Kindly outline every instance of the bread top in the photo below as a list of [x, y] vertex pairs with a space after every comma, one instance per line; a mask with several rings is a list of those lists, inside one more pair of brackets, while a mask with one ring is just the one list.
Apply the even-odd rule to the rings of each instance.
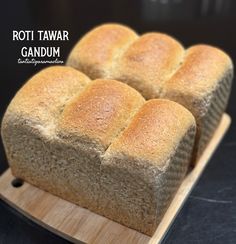
[[[142, 36], [130, 45], [129, 47], [123, 55], [116, 66], [117, 70], [114, 75], [115, 79], [121, 80], [128, 83], [137, 88], [141, 87], [142, 90], [140, 92], [147, 98], [158, 97], [161, 88], [164, 81], [166, 81], [171, 75], [178, 67], [183, 58], [184, 54], [184, 49], [180, 43], [173, 38], [165, 34], [159, 33], [147, 33]], [[143, 87], [140, 83], [146, 84]], [[140, 84], [133, 84], [138, 83]]]
[[197, 119], [203, 117], [206, 113], [211, 103], [212, 94], [219, 85], [223, 78], [233, 72], [233, 65], [231, 60], [229, 56], [224, 52], [217, 48], [211, 46], [205, 45], [196, 45], [191, 47], [187, 50], [185, 58], [183, 63], [170, 79], [165, 83], [162, 92], [162, 97], [164, 97], [180, 103], [190, 110], [194, 115]]
[[94, 147], [104, 150], [110, 145], [113, 140], [126, 126], [136, 111], [141, 107], [145, 100], [136, 90], [123, 83], [113, 80], [107, 80], [99, 79], [91, 82], [85, 90], [81, 94], [70, 101], [65, 107], [59, 120], [58, 129], [58, 133], [60, 137], [69, 140], [85, 143], [85, 141], [92, 143]]
[[13, 112], [13, 113], [23, 117], [27, 117], [28, 119], [46, 127], [49, 126], [53, 126], [56, 120], [68, 99], [72, 98], [75, 94], [79, 94], [91, 80], [88, 77], [82, 73], [74, 69], [69, 67], [59, 66], [54, 66], [42, 70], [27, 81], [23, 86], [17, 93], [11, 102], [8, 108], [7, 113]]
[[152, 165], [157, 166], [161, 168], [164, 167], [168, 159], [172, 156], [181, 140], [191, 127], [194, 128], [196, 127], [194, 118], [190, 112], [182, 106], [172, 101], [161, 99], [151, 99], [145, 103], [135, 116], [130, 124], [124, 131], [111, 145], [106, 152], [106, 158], [109, 154], [112, 157], [117, 154], [129, 158], [133, 158], [140, 162], [147, 161]]
[[93, 79], [100, 78], [106, 78], [110, 77], [109, 69], [112, 69], [113, 62], [119, 54], [124, 49], [139, 36], [132, 30], [124, 25], [114, 24], [105, 24], [100, 26], [93, 29], [84, 36], [76, 45], [71, 52], [67, 60], [67, 64], [84, 72], [88, 75]]
[[[232, 62], [228, 55], [219, 49], [208, 45], [199, 45], [193, 46], [185, 51], [181, 44], [173, 38], [165, 34], [152, 32], [143, 35], [139, 37], [131, 30], [124, 26], [113, 24], [107, 24], [96, 28], [88, 33], [85, 37], [81, 39], [72, 51], [68, 60], [68, 64], [71, 65], [71, 60], [85, 64], [90, 69], [84, 69], [83, 65], [79, 66], [73, 66], [80, 69], [93, 78], [93, 71], [97, 78], [107, 77], [125, 82], [139, 91], [147, 99], [164, 97], [170, 99], [180, 102], [185, 105], [184, 100], [192, 99], [195, 104], [195, 98], [202, 101], [206, 99], [206, 94], [210, 94], [215, 88], [223, 76], [230, 70], [232, 71]], [[123, 46], [114, 41], [114, 35], [118, 29], [126, 30], [122, 34], [126, 44]]]
[[212, 46], [206, 45], [196, 45], [187, 49], [186, 53], [185, 58], [182, 64], [172, 77], [167, 81], [165, 85], [165, 89], [175, 89], [185, 94], [196, 95], [203, 95], [207, 92], [212, 91], [216, 87], [218, 83], [229, 69], [232, 69], [232, 62], [229, 56], [224, 52], [219, 49]]

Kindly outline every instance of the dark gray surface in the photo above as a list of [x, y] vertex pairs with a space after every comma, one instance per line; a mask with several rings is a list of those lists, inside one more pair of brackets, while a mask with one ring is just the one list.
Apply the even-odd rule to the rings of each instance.
[[[236, 17], [236, 0], [176, 0], [162, 1], [158, 0], [112, 1], [100, 1], [56, 0], [48, 1], [44, 0], [38, 1], [23, 0], [21, 1], [1, 1], [1, 7], [0, 24], [1, 28], [0, 49], [1, 49], [0, 116], [1, 118], [9, 101], [26, 79], [45, 66], [18, 65], [16, 61], [19, 54], [20, 47], [33, 45], [38, 47], [42, 43], [13, 43], [11, 34], [12, 30], [29, 29], [65, 29], [70, 31], [70, 41], [58, 44], [62, 47], [62, 57], [65, 61], [67, 53], [81, 35], [97, 24], [108, 21], [116, 21], [128, 24], [139, 32], [154, 30], [168, 33], [173, 35], [180, 40], [186, 46], [198, 43], [209, 43], [220, 47], [228, 52], [235, 61], [236, 53], [236, 35], [235, 31]], [[213, 157], [173, 225], [163, 243], [194, 243], [198, 244], [211, 243], [236, 243], [236, 115], [236, 86], [234, 85], [229, 106], [227, 111], [231, 116], [233, 121], [229, 131]], [[35, 224], [4, 203], [0, 200], [0, 243], [68, 243], [66, 241]], [[7, 164], [2, 145], [0, 145], [0, 173], [6, 169]]]
[[218, 149], [210, 161], [203, 174], [173, 225], [166, 238], [164, 243], [206, 243], [210, 244], [221, 243], [236, 243], [236, 128], [235, 124], [236, 116], [236, 112], [233, 106], [236, 102], [235, 98], [231, 100], [231, 105], [229, 110], [233, 120], [231, 127]]

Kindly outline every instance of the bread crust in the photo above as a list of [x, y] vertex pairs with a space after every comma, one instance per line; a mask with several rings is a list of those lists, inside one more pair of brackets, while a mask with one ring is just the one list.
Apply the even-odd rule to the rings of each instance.
[[126, 156], [141, 158], [150, 162], [157, 164], [156, 166], [161, 167], [165, 166], [166, 160], [173, 152], [171, 151], [176, 149], [175, 148], [188, 129], [195, 126], [195, 120], [191, 113], [181, 105], [171, 101], [163, 99], [151, 99], [145, 103], [132, 120], [128, 127], [113, 143], [110, 147], [108, 151], [114, 151], [128, 155]]
[[127, 27], [123, 25], [115, 24], [104, 24], [93, 29], [84, 36], [75, 46], [71, 52], [69, 56], [67, 61], [67, 65], [71, 66], [84, 72], [89, 75], [92, 79], [101, 78], [110, 78], [110, 70], [113, 66], [113, 62], [124, 48], [125, 49], [131, 43], [139, 37], [134, 31]]
[[163, 84], [178, 67], [182, 60], [184, 55], [184, 49], [180, 43], [173, 38], [165, 34], [152, 32], [154, 33], [148, 33], [143, 35], [129, 46], [129, 47], [123, 55], [118, 62], [116, 66], [117, 68], [113, 75], [113, 77], [126, 83], [127, 83], [138, 90], [148, 99], [158, 97], [160, 93]]
[[74, 96], [82, 92], [85, 87], [91, 80], [85, 75], [77, 70], [70, 67], [58, 66], [52, 66], [41, 71], [29, 79], [17, 93], [9, 105], [6, 113], [5, 118], [12, 113], [16, 114], [19, 116], [26, 117], [32, 121], [34, 121], [40, 125], [47, 127], [54, 126], [60, 114], [62, 109], [67, 101]]
[[137, 91], [125, 84], [114, 80], [108, 80], [98, 79], [91, 82], [87, 87], [85, 91], [66, 105], [59, 122], [59, 129], [61, 133], [69, 135], [69, 134], [80, 137], [86, 137], [99, 143], [105, 148], [109, 146], [114, 138], [117, 136], [137, 110], [141, 107], [145, 100]]
[[164, 96], [168, 96], [168, 93], [171, 93], [172, 90], [176, 90], [180, 93], [195, 97], [204, 96], [214, 90], [224, 75], [229, 69], [232, 69], [233, 65], [231, 60], [228, 55], [219, 49], [212, 46], [202, 44], [193, 46], [187, 49], [185, 57], [182, 64], [179, 68], [169, 80], [165, 82], [164, 89]]

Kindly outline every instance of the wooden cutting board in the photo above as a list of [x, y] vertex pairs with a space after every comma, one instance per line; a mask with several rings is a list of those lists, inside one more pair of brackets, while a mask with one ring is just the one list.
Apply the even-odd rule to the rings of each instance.
[[228, 115], [224, 114], [220, 123], [212, 139], [193, 170], [187, 174], [186, 178], [182, 183], [156, 231], [152, 237], [147, 236], [132, 229], [126, 227], [88, 210], [66, 201], [37, 188], [25, 182], [21, 187], [13, 187], [12, 182], [14, 179], [9, 168], [0, 178], [0, 197], [10, 205], [32, 220], [53, 232], [73, 242], [77, 242], [82, 241], [86, 243], [107, 244], [111, 243], [134, 244], [152, 244], [160, 243], [191, 191], [204, 169], [217, 146], [222, 139], [229, 126], [231, 121]]

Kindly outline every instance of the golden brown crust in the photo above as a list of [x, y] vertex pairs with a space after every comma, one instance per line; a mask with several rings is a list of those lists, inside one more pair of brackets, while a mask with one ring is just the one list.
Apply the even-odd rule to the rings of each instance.
[[168, 91], [173, 89], [186, 94], [187, 95], [198, 96], [205, 95], [213, 90], [217, 85], [219, 81], [232, 66], [232, 62], [228, 55], [224, 52], [217, 48], [211, 46], [205, 45], [196, 45], [189, 48], [186, 52], [186, 56], [183, 63], [173, 76], [166, 82], [164, 90]]
[[67, 101], [69, 99], [83, 90], [86, 85], [91, 81], [87, 76], [80, 72], [70, 67], [58, 66], [52, 66], [41, 71], [28, 80], [24, 86], [19, 90], [9, 106], [8, 112], [13, 111], [16, 113], [29, 116], [29, 118], [36, 119], [40, 123], [49, 123], [53, 122], [55, 118], [57, 118], [62, 108]]
[[114, 80], [105, 80], [99, 79], [91, 82], [84, 92], [81, 93], [79, 97], [75, 98], [67, 104], [61, 116], [59, 124], [59, 130], [63, 132], [63, 134], [70, 133], [80, 136], [85, 136], [97, 140], [106, 147], [111, 143], [112, 139], [116, 137], [120, 131], [124, 128], [127, 122], [137, 110], [144, 102], [144, 99], [137, 91], [125, 84]]
[[195, 126], [195, 120], [190, 112], [182, 106], [172, 101], [161, 99], [153, 99], [146, 102], [138, 112], [124, 132], [112, 143], [107, 152], [108, 153], [121, 153], [135, 158], [139, 158], [143, 160], [148, 160], [153, 163], [157, 163], [160, 166], [165, 163], [167, 159], [173, 152], [173, 150], [178, 144], [190, 127]]
[[181, 44], [173, 38], [167, 35], [160, 33], [147, 33], [142, 36], [132, 44], [126, 51], [119, 61], [117, 65], [117, 72], [112, 76], [119, 80], [121, 80], [129, 84], [139, 90], [147, 98], [153, 98], [158, 96], [162, 85], [165, 80], [169, 78], [172, 73], [179, 65], [182, 60], [184, 54], [184, 50]]
[[71, 52], [68, 58], [67, 64], [71, 66], [84, 72], [92, 78], [94, 79], [99, 78], [109, 78], [109, 69], [111, 69], [113, 65], [113, 61], [122, 49], [123, 49], [132, 42], [138, 37], [136, 33], [132, 30], [124, 25], [114, 24], [104, 24], [93, 29], [84, 36], [76, 45]]

